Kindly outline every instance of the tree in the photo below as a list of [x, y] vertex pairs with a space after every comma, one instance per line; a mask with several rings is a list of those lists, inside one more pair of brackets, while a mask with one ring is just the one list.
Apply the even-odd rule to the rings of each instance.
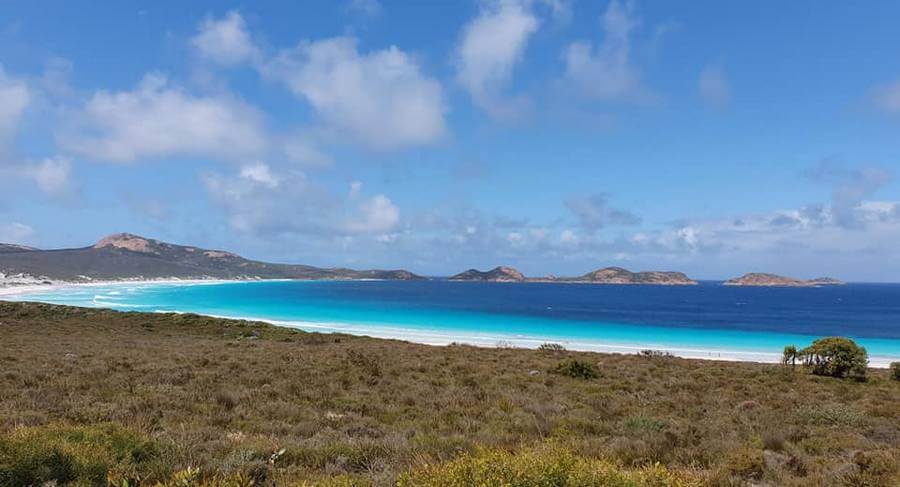
[[791, 364], [793, 370], [794, 366], [795, 368], [796, 361], [799, 357], [799, 353], [797, 348], [793, 345], [789, 345], [784, 347], [782, 362], [784, 365]]
[[900, 381], [900, 362], [892, 362], [889, 367], [890, 369], [890, 374], [892, 379], [895, 380]]
[[868, 358], [867, 352], [864, 347], [860, 347], [852, 339], [841, 337], [827, 337], [815, 341], [809, 346], [799, 351], [798, 357], [802, 359], [805, 365], [810, 368], [813, 374], [834, 377], [849, 377], [864, 378], [866, 373]]

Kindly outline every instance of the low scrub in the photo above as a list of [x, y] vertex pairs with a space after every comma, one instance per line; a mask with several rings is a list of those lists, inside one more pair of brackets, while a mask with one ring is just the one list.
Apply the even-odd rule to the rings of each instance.
[[158, 449], [154, 443], [137, 433], [112, 425], [98, 425], [77, 427], [43, 427], [21, 428], [0, 437], [0, 486], [51, 485], [105, 485], [110, 475], [135, 483], [141, 476], [138, 472], [146, 470], [157, 461]]
[[599, 377], [599, 375], [594, 367], [591, 363], [575, 359], [569, 359], [558, 364], [552, 372], [574, 378], [589, 380]]
[[451, 462], [425, 467], [402, 476], [397, 484], [401, 487], [457, 487], [480, 486], [514, 487], [541, 486], [564, 486], [568, 487], [607, 486], [637, 487], [644, 486], [688, 486], [701, 485], [700, 480], [684, 473], [675, 472], [657, 464], [640, 468], [626, 468], [605, 460], [580, 457], [561, 447], [548, 446], [515, 453], [497, 449], [483, 450], [471, 455], [465, 455]]

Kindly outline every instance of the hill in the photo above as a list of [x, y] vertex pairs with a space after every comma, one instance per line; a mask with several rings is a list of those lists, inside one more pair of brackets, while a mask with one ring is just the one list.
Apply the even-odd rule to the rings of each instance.
[[599, 284], [633, 284], [656, 285], [696, 285], [697, 282], [689, 278], [683, 273], [679, 272], [657, 271], [650, 271], [632, 272], [626, 269], [619, 267], [607, 267], [586, 274], [580, 277], [568, 279], [575, 282], [585, 282]]
[[802, 280], [769, 273], [749, 273], [739, 277], [730, 279], [722, 283], [727, 286], [750, 286], [773, 287], [814, 287], [828, 285], [842, 285], [844, 282], [831, 278], [826, 277], [809, 280]]
[[410, 280], [423, 278], [405, 270], [356, 270], [340, 268], [321, 268], [304, 265], [276, 264], [246, 259], [230, 252], [173, 244], [126, 233], [109, 235], [90, 247], [72, 249], [42, 250], [23, 248], [12, 252], [13, 246], [3, 245], [10, 250], [0, 252], [0, 273], [8, 275], [22, 275], [44, 280], [82, 282], [101, 280], [164, 279], [168, 278], [187, 279], [389, 279]]
[[[257, 323], [180, 314], [128, 313], [38, 304], [0, 302], [0, 365], [0, 485], [125, 485], [154, 485], [159, 480], [171, 485], [322, 485], [402, 486], [491, 485], [623, 485], [634, 486], [763, 485], [900, 485], [900, 382], [889, 381], [886, 370], [870, 369], [868, 382], [817, 377], [779, 365], [688, 360], [649, 354], [623, 355], [573, 352], [557, 347], [535, 350], [459, 346], [438, 347], [362, 337], [309, 333]], [[572, 364], [593, 368], [594, 377], [571, 376]]]
[[449, 278], [449, 280], [458, 281], [480, 281], [503, 282], [521, 282], [525, 280], [524, 275], [517, 270], [509, 267], [498, 266], [491, 270], [485, 272], [474, 269], [470, 269], [461, 273], [455, 275]]

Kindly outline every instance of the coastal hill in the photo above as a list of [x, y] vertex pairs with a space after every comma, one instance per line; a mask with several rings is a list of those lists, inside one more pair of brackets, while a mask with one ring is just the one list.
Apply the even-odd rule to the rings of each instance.
[[722, 283], [727, 286], [750, 286], [773, 287], [814, 287], [830, 285], [841, 285], [845, 282], [836, 279], [825, 277], [808, 280], [804, 280], [767, 273], [749, 273], [739, 277], [730, 279]]
[[40, 250], [6, 244], [0, 246], [0, 274], [31, 277], [38, 281], [88, 282], [98, 280], [123, 280], [175, 278], [182, 279], [379, 279], [404, 280], [425, 279], [406, 270], [356, 270], [340, 268], [321, 268], [305, 265], [279, 264], [250, 260], [229, 252], [173, 244], [121, 232], [104, 238], [92, 246], [72, 249]]
[[619, 267], [607, 267], [589, 273], [577, 278], [571, 280], [575, 282], [586, 282], [598, 284], [637, 284], [660, 285], [696, 285], [697, 282], [687, 277], [684, 273], [678, 272], [650, 271], [632, 272], [626, 269]]
[[526, 280], [525, 276], [516, 269], [508, 267], [499, 266], [485, 272], [474, 269], [470, 269], [461, 273], [455, 275], [449, 278], [449, 280], [458, 281], [479, 281], [502, 282], [521, 282]]

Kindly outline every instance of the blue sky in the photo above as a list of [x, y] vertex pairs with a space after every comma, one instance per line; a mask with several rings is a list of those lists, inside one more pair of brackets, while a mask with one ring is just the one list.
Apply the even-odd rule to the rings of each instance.
[[349, 1], [345, 2], [89, 2], [7, 2], [0, 15], [0, 240], [46, 247], [85, 246], [109, 233], [125, 231], [170, 241], [233, 250], [254, 258], [322, 265], [405, 268], [433, 276], [504, 263], [530, 274], [579, 274], [603, 266], [682, 270], [697, 278], [719, 278], [759, 270], [811, 277], [825, 274], [852, 280], [900, 281], [900, 201], [896, 176], [900, 155], [900, 5], [884, 1], [861, 8], [845, 2], [594, 2], [571, 0], [495, 0], [448, 2]]

